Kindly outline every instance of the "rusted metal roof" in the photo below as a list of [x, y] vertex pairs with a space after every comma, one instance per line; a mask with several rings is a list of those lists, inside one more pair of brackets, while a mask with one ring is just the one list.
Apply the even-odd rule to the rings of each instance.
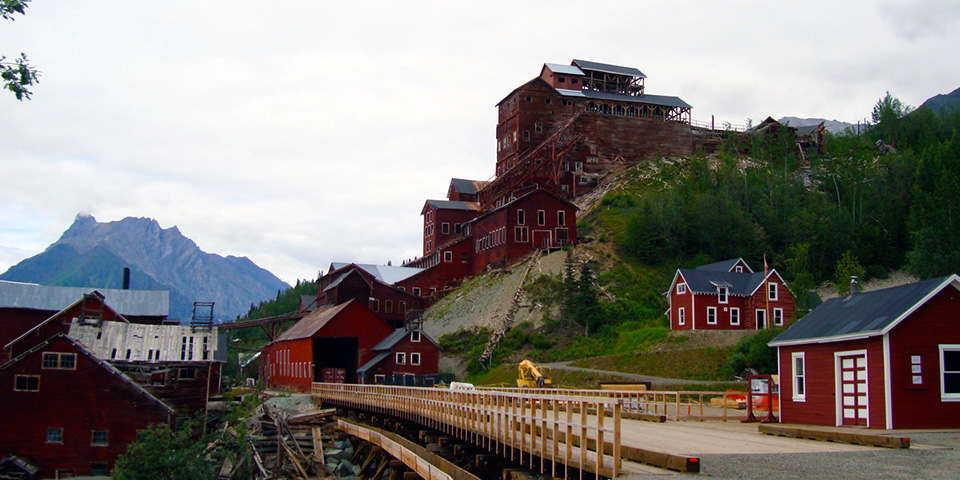
[[338, 305], [321, 306], [303, 318], [288, 329], [276, 339], [277, 342], [310, 338], [312, 337], [349, 305], [356, 300], [352, 300]]
[[227, 358], [226, 337], [218, 333], [217, 326], [210, 329], [196, 329], [189, 326], [139, 324], [105, 321], [98, 325], [75, 322], [71, 323], [68, 332], [69, 337], [80, 342], [88, 348], [99, 358], [110, 361], [149, 362], [147, 363], [190, 361], [197, 362], [225, 362]]
[[360, 264], [340, 262], [331, 262], [332, 271], [336, 271], [351, 265], [355, 265], [373, 276], [379, 281], [389, 285], [393, 285], [422, 271], [422, 268], [389, 266], [366, 264]]
[[453, 191], [458, 193], [474, 195], [485, 186], [486, 186], [488, 182], [484, 181], [453, 178], [451, 180], [450, 187]]
[[[90, 287], [64, 287], [5, 281], [0, 280], [0, 307], [51, 311], [58, 312], [73, 304], [80, 298], [95, 289]], [[98, 289], [104, 296], [107, 303], [117, 312], [126, 316], [167, 316], [169, 311], [169, 292], [164, 290], [138, 290]]]
[[575, 90], [557, 89], [557, 92], [564, 96], [600, 100], [604, 100], [635, 103], [643, 103], [662, 106], [682, 108], [691, 108], [693, 107], [678, 97], [646, 94], [637, 96], [595, 91], [596, 90]]
[[425, 214], [428, 207], [432, 207], [436, 209], [460, 210], [467, 211], [480, 211], [480, 202], [474, 202], [454, 201], [446, 200], [426, 200], [423, 208], [421, 212], [421, 215]]

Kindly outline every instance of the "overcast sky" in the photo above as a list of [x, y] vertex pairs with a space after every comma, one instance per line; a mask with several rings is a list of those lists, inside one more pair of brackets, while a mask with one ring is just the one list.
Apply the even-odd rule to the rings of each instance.
[[693, 119], [741, 124], [771, 116], [817, 117], [852, 122], [868, 118], [873, 105], [887, 90], [910, 106], [960, 86], [960, 1], [837, 2], [695, 1], [405, 2], [32, 0], [25, 17], [0, 22], [0, 55], [26, 54], [43, 73], [32, 100], [18, 103], [10, 93], [0, 94], [0, 272], [52, 244], [82, 211], [105, 223], [131, 216], [155, 218], [163, 228], [176, 226], [206, 252], [247, 257], [289, 283], [314, 276], [333, 261], [397, 264], [420, 253], [423, 201], [444, 198], [450, 177], [489, 180], [494, 171], [496, 104], [513, 89], [538, 75], [544, 62], [568, 64], [575, 58], [639, 68], [646, 75], [647, 93], [677, 96], [693, 106]]

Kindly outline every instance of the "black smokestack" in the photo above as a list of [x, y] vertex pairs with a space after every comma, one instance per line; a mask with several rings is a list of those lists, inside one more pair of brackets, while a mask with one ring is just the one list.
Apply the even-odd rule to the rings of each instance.
[[126, 267], [124, 267], [123, 272], [122, 289], [125, 290], [129, 290], [130, 284], [130, 268]]

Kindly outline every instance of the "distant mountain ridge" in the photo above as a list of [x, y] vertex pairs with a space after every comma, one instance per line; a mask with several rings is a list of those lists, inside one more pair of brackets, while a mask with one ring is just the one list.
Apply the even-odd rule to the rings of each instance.
[[123, 267], [131, 268], [131, 289], [168, 290], [170, 294], [170, 318], [186, 321], [193, 316], [193, 301], [215, 302], [214, 316], [219, 320], [228, 320], [247, 313], [251, 304], [275, 298], [277, 293], [290, 287], [268, 271], [259, 267], [246, 257], [222, 256], [204, 252], [175, 227], [164, 229], [153, 219], [128, 217], [120, 221], [100, 223], [92, 216], [80, 214], [58, 240], [41, 253], [18, 263], [0, 275], [0, 279], [49, 285], [112, 288], [122, 288]]
[[783, 117], [777, 120], [782, 124], [788, 123], [791, 127], [815, 126], [823, 122], [826, 130], [834, 135], [842, 133], [849, 128], [855, 130], [857, 125], [836, 120], [828, 120], [820, 118], [809, 118], [787, 117]]
[[924, 101], [921, 107], [927, 107], [937, 113], [939, 113], [946, 109], [955, 109], [960, 108], [960, 88], [958, 88], [948, 94], [939, 94]]

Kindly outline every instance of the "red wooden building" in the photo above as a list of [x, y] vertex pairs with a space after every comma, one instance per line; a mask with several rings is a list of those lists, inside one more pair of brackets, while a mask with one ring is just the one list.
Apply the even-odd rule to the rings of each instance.
[[472, 275], [474, 271], [474, 260], [472, 238], [461, 234], [457, 239], [452, 240], [436, 248], [434, 252], [405, 264], [406, 267], [418, 267], [421, 271], [401, 281], [396, 285], [423, 298], [426, 307], [430, 305], [449, 290], [455, 288], [466, 278]]
[[570, 65], [545, 63], [539, 75], [513, 91], [498, 103], [496, 179], [479, 191], [479, 200], [486, 208], [503, 205], [519, 188], [536, 185], [569, 199], [595, 187], [609, 175], [651, 158], [659, 152], [665, 155], [687, 155], [693, 153], [693, 139], [690, 126], [691, 106], [677, 97], [646, 94], [646, 77], [639, 69], [574, 59]]
[[513, 198], [501, 206], [485, 213], [467, 225], [467, 234], [472, 238], [474, 259], [473, 264], [474, 274], [484, 273], [488, 267], [497, 268], [502, 267], [537, 249], [554, 248], [576, 244], [576, 213], [578, 209], [575, 205], [546, 190], [538, 189], [517, 198]]
[[778, 350], [780, 377], [780, 420], [789, 423], [836, 426], [860, 426], [883, 429], [938, 428], [960, 428], [960, 277], [952, 275], [897, 287], [851, 295], [827, 300], [768, 344]]
[[376, 356], [359, 369], [362, 383], [372, 383], [381, 384], [385, 383], [388, 377], [404, 377], [404, 382], [391, 382], [407, 385], [416, 385], [415, 377], [437, 374], [439, 370], [439, 346], [430, 336], [417, 327], [397, 329], [373, 348]]
[[15, 455], [38, 467], [37, 478], [63, 478], [86, 475], [108, 475], [116, 459], [137, 436], [137, 432], [152, 424], [171, 421], [172, 410], [108, 363], [100, 359], [78, 342], [60, 333], [36, 343], [0, 368], [0, 399], [5, 419], [0, 435], [0, 459]]
[[261, 359], [261, 377], [267, 387], [309, 391], [311, 382], [358, 383], [358, 368], [373, 359], [376, 355], [373, 349], [385, 338], [393, 333], [394, 329], [361, 301], [350, 299], [343, 304], [322, 306], [301, 319], [272, 342], [264, 347]]
[[404, 326], [409, 311], [423, 310], [425, 306], [419, 290], [408, 288], [404, 281], [422, 271], [418, 268], [368, 265], [348, 263], [331, 263], [330, 271], [318, 280], [318, 289], [317, 306], [342, 304], [351, 299], [355, 299], [368, 305], [373, 312], [396, 328]]
[[444, 200], [427, 200], [421, 212], [424, 223], [423, 255], [428, 256], [434, 253], [439, 247], [462, 237], [462, 226], [479, 215], [480, 204], [476, 202], [471, 202]]
[[753, 329], [764, 329], [770, 326], [783, 326], [791, 320], [795, 310], [793, 294], [775, 269], [766, 272], [753, 272], [742, 258], [738, 258], [701, 266], [694, 269], [678, 269], [666, 295], [669, 303], [667, 314], [672, 330]]
[[471, 180], [452, 178], [448, 188], [447, 199], [451, 201], [473, 202], [477, 202], [479, 197], [478, 192], [484, 188], [489, 183], [485, 181]]

